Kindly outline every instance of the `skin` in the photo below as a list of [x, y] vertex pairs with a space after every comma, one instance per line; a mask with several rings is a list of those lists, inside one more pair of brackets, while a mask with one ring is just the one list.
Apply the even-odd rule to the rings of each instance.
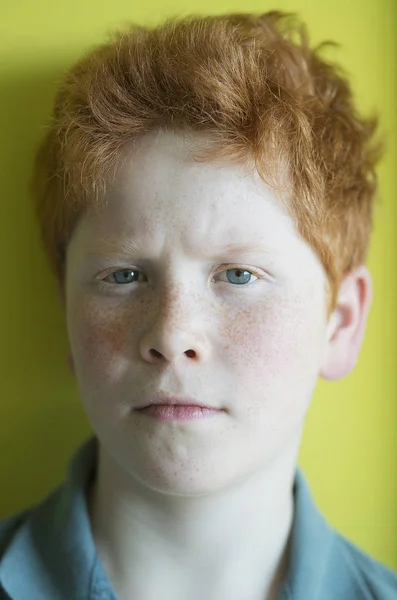
[[[59, 292], [65, 309], [71, 351], [70, 362], [87, 416], [100, 443], [98, 474], [88, 495], [93, 534], [101, 560], [119, 597], [191, 599], [270, 600], [276, 597], [288, 566], [288, 547], [293, 519], [293, 481], [305, 418], [319, 376], [331, 380], [346, 376], [355, 366], [363, 337], [372, 294], [372, 280], [365, 265], [355, 270], [342, 283], [336, 309], [327, 322], [324, 269], [311, 247], [301, 238], [287, 212], [260, 179], [235, 165], [192, 163], [189, 146], [180, 135], [165, 132], [148, 135], [127, 148], [103, 213], [86, 212], [78, 223], [68, 247], [66, 280]], [[220, 409], [209, 419], [161, 422], [133, 411], [143, 400], [158, 392], [168, 395], [187, 396]], [[242, 246], [234, 250], [225, 248], [229, 244]]]

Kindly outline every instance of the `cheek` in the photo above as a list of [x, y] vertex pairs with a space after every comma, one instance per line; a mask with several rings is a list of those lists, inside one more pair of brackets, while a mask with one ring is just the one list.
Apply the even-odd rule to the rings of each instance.
[[85, 300], [80, 300], [69, 314], [69, 321], [68, 325], [70, 341], [77, 368], [81, 365], [85, 372], [90, 371], [104, 378], [114, 370], [120, 367], [124, 357], [131, 357], [134, 350], [132, 346], [134, 337], [133, 333], [138, 327], [140, 310], [127, 314], [122, 310], [106, 309], [102, 304], [99, 308], [96, 303]]
[[[228, 344], [225, 348], [234, 373], [236, 384], [241, 386], [241, 390], [250, 393], [253, 405], [263, 406], [263, 402], [270, 401], [276, 410], [287, 411], [290, 403], [304, 403], [312, 391], [318, 378], [319, 358], [321, 339], [321, 328], [317, 305], [298, 296], [287, 300], [280, 298], [276, 302], [245, 311], [238, 320], [229, 322], [227, 329]], [[277, 409], [277, 398], [280, 402]]]
[[226, 349], [232, 362], [244, 369], [253, 370], [259, 373], [258, 364], [265, 368], [271, 366], [276, 369], [282, 369], [289, 360], [300, 356], [304, 341], [308, 334], [307, 325], [304, 314], [298, 308], [297, 303], [285, 302], [281, 301], [259, 306], [240, 312], [238, 318], [232, 319], [225, 328]]

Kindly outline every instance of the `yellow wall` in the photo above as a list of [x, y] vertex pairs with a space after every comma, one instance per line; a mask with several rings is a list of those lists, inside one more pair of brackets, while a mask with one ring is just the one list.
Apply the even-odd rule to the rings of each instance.
[[54, 284], [41, 249], [26, 190], [34, 147], [42, 133], [45, 121], [49, 114], [57, 79], [90, 45], [103, 39], [109, 29], [130, 20], [153, 23], [167, 16], [176, 14], [279, 9], [297, 11], [308, 24], [315, 42], [325, 38], [338, 40], [343, 46], [333, 55], [350, 71], [360, 107], [366, 111], [376, 106], [382, 116], [382, 127], [389, 136], [389, 153], [380, 170], [380, 189], [382, 201], [378, 208], [368, 266], [372, 272], [375, 286], [374, 298], [362, 351], [355, 371], [343, 380], [331, 383], [320, 381], [309, 414], [300, 459], [318, 504], [333, 525], [377, 559], [397, 569], [397, 417], [396, 398], [397, 358], [396, 285], [397, 233], [395, 111], [396, 98], [395, 73], [397, 11], [394, 0], [335, 0], [328, 2], [317, 0], [280, 1], [276, 4], [251, 0], [200, 0], [154, 0], [143, 4], [120, 0], [19, 0], [15, 2], [0, 0], [0, 113], [1, 133], [0, 156], [1, 189], [0, 248], [1, 252], [0, 337], [1, 390], [0, 415], [1, 428], [0, 445], [0, 516], [10, 514], [39, 499], [64, 477], [64, 469], [71, 453], [90, 432], [78, 397], [75, 383], [66, 366], [67, 344], [63, 315], [57, 301]]

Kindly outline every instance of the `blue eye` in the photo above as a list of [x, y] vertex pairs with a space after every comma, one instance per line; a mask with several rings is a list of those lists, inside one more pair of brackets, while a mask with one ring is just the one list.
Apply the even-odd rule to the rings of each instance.
[[[243, 285], [250, 282], [250, 278], [254, 276], [255, 278], [255, 275], [249, 271], [245, 269], [239, 268], [230, 268], [221, 272], [227, 274], [227, 282], [239, 285]], [[236, 273], [236, 277], [230, 277], [229, 274], [234, 271]]]
[[[139, 276], [139, 275], [143, 274], [140, 271], [132, 269], [121, 269], [123, 270], [116, 271], [110, 274], [108, 277], [115, 277], [116, 283], [125, 284], [133, 283], [137, 281]], [[132, 273], [132, 277], [128, 277], [131, 275]], [[121, 277], [117, 277], [118, 274]]]

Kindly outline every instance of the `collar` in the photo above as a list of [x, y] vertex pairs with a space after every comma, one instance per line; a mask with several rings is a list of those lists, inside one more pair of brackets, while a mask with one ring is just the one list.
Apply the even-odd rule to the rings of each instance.
[[[112, 590], [98, 558], [91, 531], [84, 491], [95, 471], [98, 453], [97, 439], [93, 437], [88, 440], [75, 454], [69, 464], [66, 480], [48, 496], [45, 500], [28, 512], [27, 517], [14, 535], [0, 564], [0, 581], [12, 600], [73, 600], [99, 600], [104, 590]], [[106, 600], [112, 599], [108, 592]]]

